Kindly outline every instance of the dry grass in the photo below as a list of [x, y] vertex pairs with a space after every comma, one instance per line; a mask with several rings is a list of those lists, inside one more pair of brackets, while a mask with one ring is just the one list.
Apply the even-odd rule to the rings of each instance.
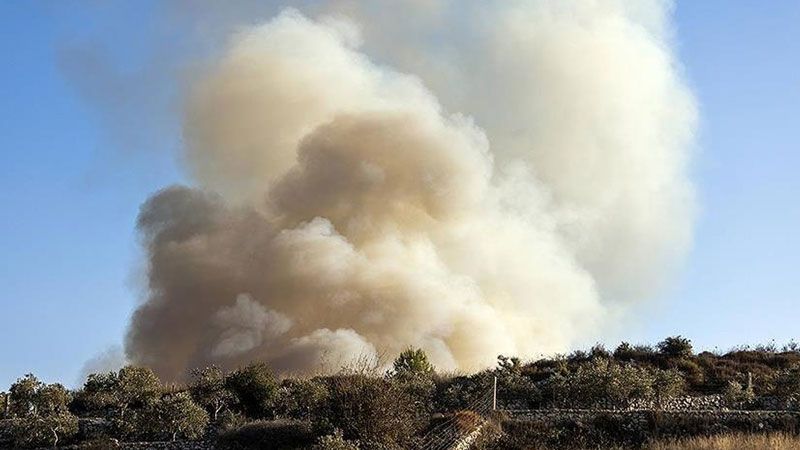
[[689, 438], [672, 441], [655, 443], [648, 446], [647, 450], [789, 450], [800, 449], [800, 437], [787, 434], [773, 433], [771, 434], [731, 434], [708, 437], [701, 437]]

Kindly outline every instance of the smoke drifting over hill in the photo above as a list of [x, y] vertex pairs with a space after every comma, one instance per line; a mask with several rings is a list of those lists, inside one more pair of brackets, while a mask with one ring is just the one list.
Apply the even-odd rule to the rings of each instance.
[[285, 373], [335, 369], [354, 358], [379, 352], [396, 353], [410, 345], [423, 347], [440, 369], [475, 368], [491, 364], [498, 353], [529, 355], [562, 350], [617, 319], [631, 303], [649, 298], [682, 255], [691, 239], [693, 196], [686, 172], [695, 120], [694, 100], [682, 82], [669, 46], [668, 5], [662, 2], [565, 1], [458, 2], [409, 0], [394, 2], [336, 2], [317, 4], [303, 13], [289, 8], [263, 24], [238, 30], [224, 53], [188, 87], [184, 121], [185, 163], [195, 185], [167, 187], [143, 204], [138, 224], [148, 256], [149, 296], [132, 318], [126, 348], [129, 360], [151, 366], [166, 379], [182, 378], [187, 369], [212, 363], [231, 368], [257, 358]]

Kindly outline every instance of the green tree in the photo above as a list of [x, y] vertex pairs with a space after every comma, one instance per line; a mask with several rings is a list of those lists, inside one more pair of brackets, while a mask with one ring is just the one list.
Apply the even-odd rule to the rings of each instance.
[[273, 410], [278, 388], [278, 383], [269, 367], [263, 363], [255, 363], [235, 371], [227, 376], [225, 380], [225, 386], [235, 394], [239, 404], [243, 407], [245, 413], [252, 418], [262, 418], [270, 416]]
[[160, 381], [150, 368], [131, 366], [126, 366], [119, 370], [117, 377], [117, 383], [116, 390], [120, 407], [123, 415], [126, 409], [146, 406], [158, 400], [162, 392], [162, 387]]
[[140, 413], [160, 399], [163, 389], [160, 382], [155, 374], [148, 368], [132, 366], [127, 366], [116, 372], [112, 372], [89, 375], [82, 390], [78, 396], [79, 403], [94, 414], [100, 414], [110, 421], [115, 436], [125, 438], [133, 437], [138, 435], [141, 421]]
[[654, 369], [653, 376], [652, 385], [656, 401], [659, 407], [663, 406], [664, 402], [669, 399], [675, 397], [684, 393], [686, 388], [686, 384], [681, 374], [677, 371], [673, 369], [668, 370]]
[[678, 336], [668, 337], [656, 345], [661, 354], [672, 357], [687, 357], [693, 355], [693, 348], [690, 340], [679, 335]]
[[8, 405], [9, 407], [8, 398], [8, 394], [4, 392], [0, 392], [0, 419], [3, 419], [7, 417], [8, 413]]
[[84, 405], [90, 410], [95, 412], [99, 412], [119, 407], [121, 401], [118, 389], [119, 385], [119, 380], [116, 372], [110, 372], [106, 373], [97, 373], [89, 375], [79, 395]]
[[9, 413], [12, 418], [21, 417], [26, 417], [34, 415], [37, 413], [36, 395], [43, 385], [34, 375], [29, 373], [24, 376], [11, 385], [9, 391], [9, 396], [8, 400], [10, 404]]
[[211, 416], [212, 420], [216, 421], [220, 412], [229, 408], [236, 402], [236, 397], [232, 391], [225, 386], [225, 375], [219, 367], [213, 366], [192, 371], [192, 382], [190, 386], [190, 391], [194, 400], [208, 411]]
[[167, 395], [155, 403], [150, 405], [141, 416], [144, 423], [140, 424], [142, 428], [156, 435], [168, 435], [173, 442], [180, 436], [189, 439], [196, 439], [202, 436], [209, 421], [209, 416], [205, 409], [193, 401], [190, 395], [184, 392]]
[[575, 371], [564, 376], [554, 376], [548, 381], [549, 397], [571, 406], [595, 407], [605, 402], [621, 406], [627, 405], [631, 400], [646, 399], [652, 399], [654, 395], [653, 382], [653, 375], [646, 369], [630, 364], [621, 364], [613, 360], [602, 358], [598, 358], [580, 364]]
[[78, 419], [72, 414], [67, 411], [46, 415], [38, 415], [16, 420], [12, 429], [15, 445], [19, 447], [40, 447], [48, 445], [54, 447], [65, 438], [75, 435], [78, 431]]
[[409, 348], [402, 352], [393, 362], [393, 374], [400, 376], [414, 374], [429, 374], [434, 372], [434, 366], [430, 363], [426, 354], [422, 349], [409, 347]]
[[33, 447], [47, 445], [57, 446], [62, 439], [75, 434], [78, 430], [77, 419], [68, 409], [68, 405], [71, 400], [71, 394], [60, 384], [45, 385], [30, 373], [10, 386], [9, 400], [13, 410], [12, 434], [16, 447]]
[[723, 392], [723, 397], [727, 405], [734, 407], [739, 407], [753, 401], [755, 398], [755, 394], [751, 386], [744, 387], [738, 382], [734, 380], [729, 380]]

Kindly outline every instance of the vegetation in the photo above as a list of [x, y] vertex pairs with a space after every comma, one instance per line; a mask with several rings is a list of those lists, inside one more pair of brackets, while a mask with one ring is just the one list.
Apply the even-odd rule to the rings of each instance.
[[7, 415], [12, 421], [11, 433], [14, 445], [20, 447], [55, 446], [61, 441], [77, 433], [78, 423], [76, 416], [69, 411], [68, 404], [71, 399], [70, 393], [60, 384], [44, 384], [31, 374], [27, 374], [11, 385], [7, 399]]
[[422, 349], [409, 348], [402, 352], [395, 360], [393, 364], [393, 374], [398, 376], [409, 375], [424, 375], [432, 373], [434, 371], [434, 367], [428, 360], [427, 356]]
[[786, 433], [754, 434], [727, 434], [708, 437], [696, 437], [649, 444], [646, 450], [792, 450], [800, 448], [800, 437]]
[[675, 416], [657, 414], [674, 396], [720, 394], [731, 409], [762, 409], [768, 400], [773, 407], [800, 410], [800, 350], [797, 345], [738, 348], [724, 354], [694, 351], [689, 340], [675, 335], [652, 347], [622, 343], [612, 351], [598, 345], [584, 351], [527, 362], [501, 354], [496, 367], [472, 374], [445, 374], [437, 372], [423, 350], [411, 347], [401, 353], [384, 372], [368, 365], [329, 376], [278, 379], [267, 365], [257, 362], [230, 372], [211, 366], [190, 372], [185, 385], [165, 386], [149, 368], [129, 366], [114, 372], [91, 374], [80, 389], [72, 392], [58, 384], [46, 384], [29, 374], [16, 381], [0, 399], [0, 446], [26, 448], [88, 442], [135, 441], [208, 440], [225, 449], [263, 448], [268, 441], [275, 448], [356, 449], [363, 450], [413, 448], [425, 443], [445, 428], [461, 434], [491, 415], [495, 378], [498, 409], [584, 408], [588, 409], [651, 408], [646, 423], [628, 422], [620, 415], [602, 415], [575, 422], [570, 420], [546, 425], [496, 416], [483, 448], [564, 448], [610, 446], [644, 446], [658, 440], [733, 432], [798, 431], [797, 415], [788, 414], [773, 422], [719, 425], [702, 418], [676, 422]]

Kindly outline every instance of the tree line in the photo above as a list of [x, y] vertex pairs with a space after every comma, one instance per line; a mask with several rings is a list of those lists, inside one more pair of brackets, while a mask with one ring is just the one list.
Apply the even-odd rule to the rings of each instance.
[[[82, 388], [72, 391], [59, 384], [45, 384], [31, 374], [19, 378], [0, 398], [0, 415], [10, 443], [16, 447], [56, 446], [65, 443], [94, 443], [106, 447], [120, 441], [209, 440], [221, 448], [260, 448], [268, 441], [273, 448], [339, 448], [384, 449], [413, 447], [434, 426], [441, 415], [469, 409], [488, 394], [497, 379], [497, 395], [500, 408], [589, 408], [610, 404], [623, 406], [646, 399], [657, 405], [675, 396], [720, 393], [744, 409], [765, 395], [780, 398], [790, 407], [800, 401], [800, 352], [793, 344], [781, 349], [773, 347], [741, 348], [722, 354], [703, 352], [695, 355], [690, 340], [677, 336], [665, 339], [654, 347], [622, 343], [612, 352], [599, 345], [586, 350], [525, 363], [516, 357], [499, 356], [497, 367], [472, 374], [450, 374], [437, 372], [422, 349], [409, 348], [395, 359], [389, 372], [381, 372], [378, 363], [346, 368], [334, 375], [278, 379], [267, 364], [256, 362], [228, 373], [215, 366], [192, 371], [185, 386], [164, 385], [148, 367], [127, 366], [117, 371], [89, 375]], [[98, 424], [97, 429], [80, 425], [79, 419]]]

